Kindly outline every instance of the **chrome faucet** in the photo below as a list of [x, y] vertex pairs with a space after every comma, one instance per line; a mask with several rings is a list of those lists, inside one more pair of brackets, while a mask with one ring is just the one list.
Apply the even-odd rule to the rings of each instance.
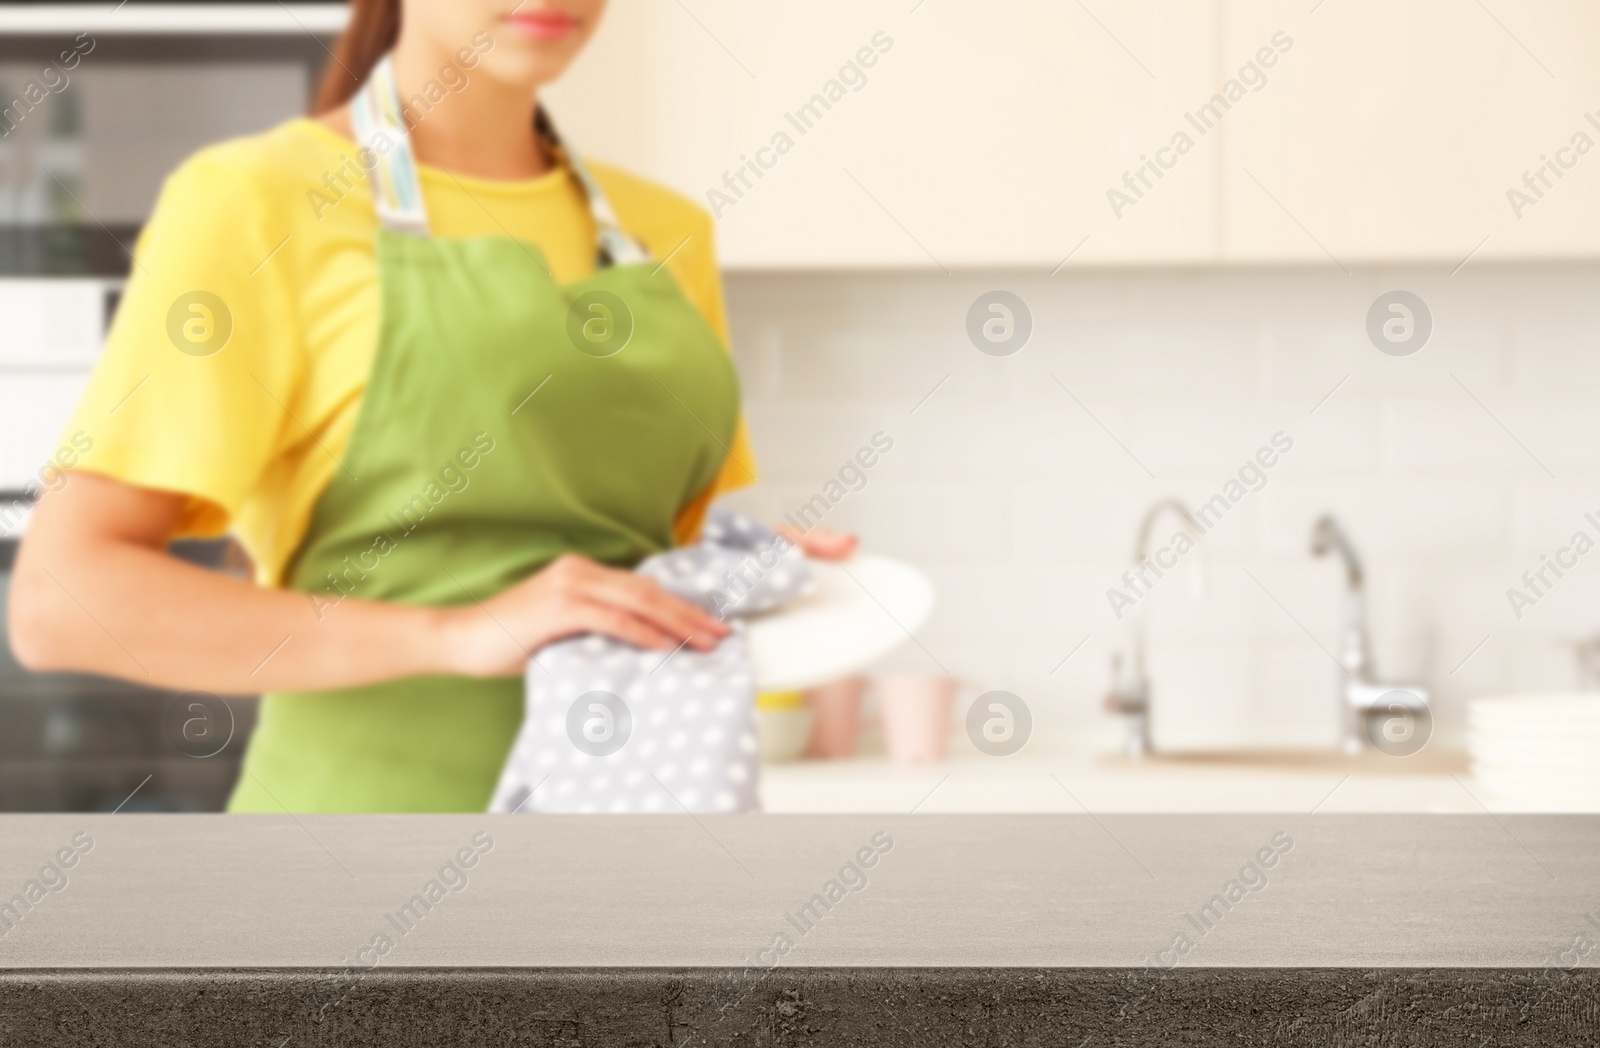
[[[1146, 642], [1143, 618], [1137, 615], [1130, 625], [1127, 663], [1125, 668], [1122, 653], [1113, 653], [1111, 688], [1105, 699], [1106, 709], [1125, 717], [1129, 723], [1125, 751], [1130, 758], [1141, 758], [1153, 751], [1150, 730], [1150, 685], [1146, 665]], [[1150, 540], [1155, 524], [1164, 512], [1170, 512], [1179, 518], [1198, 544], [1205, 531], [1184, 503], [1175, 498], [1166, 498], [1156, 502], [1147, 510], [1139, 526], [1134, 550], [1133, 567], [1137, 570], [1147, 566]]]
[[1340, 660], [1347, 673], [1358, 681], [1371, 682], [1373, 670], [1365, 618], [1364, 573], [1360, 559], [1348, 537], [1332, 515], [1326, 513], [1315, 522], [1312, 538], [1311, 552], [1320, 557], [1334, 552], [1341, 558], [1346, 572], [1343, 654]]
[[[1427, 708], [1427, 689], [1421, 686], [1388, 684], [1379, 681], [1367, 631], [1363, 566], [1356, 550], [1338, 521], [1329, 513], [1315, 521], [1310, 550], [1315, 556], [1338, 555], [1345, 569], [1343, 654], [1338, 660], [1346, 672], [1343, 684], [1342, 721], [1343, 728], [1342, 749], [1349, 754], [1358, 754], [1369, 747], [1382, 748], [1397, 741], [1389, 730], [1399, 723], [1408, 731], [1422, 721], [1431, 732], [1431, 716]], [[1419, 738], [1418, 746], [1427, 741], [1425, 735]], [[1379, 737], [1386, 739], [1385, 746], [1380, 746]]]

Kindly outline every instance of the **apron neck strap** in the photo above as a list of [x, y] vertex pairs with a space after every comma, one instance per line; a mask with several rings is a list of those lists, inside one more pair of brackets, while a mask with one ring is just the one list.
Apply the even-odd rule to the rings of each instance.
[[[418, 236], [431, 235], [407, 123], [399, 98], [389, 55], [379, 61], [349, 104], [357, 144], [367, 151], [375, 208], [381, 225], [388, 230]], [[640, 243], [624, 232], [601, 188], [576, 154], [567, 149], [542, 105], [536, 109], [533, 131], [550, 144], [558, 163], [572, 172], [585, 194], [597, 232], [597, 268], [648, 261], [650, 256]]]

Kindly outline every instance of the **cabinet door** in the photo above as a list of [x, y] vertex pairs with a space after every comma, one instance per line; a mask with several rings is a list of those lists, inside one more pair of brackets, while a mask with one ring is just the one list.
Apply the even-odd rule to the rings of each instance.
[[[802, 5], [748, 0], [616, 0], [594, 48], [550, 94], [552, 106], [587, 152], [673, 186], [714, 212], [724, 263], [749, 267], [830, 266], [1042, 266], [1049, 272], [1071, 253], [1070, 265], [1211, 260], [1215, 255], [1215, 155], [1204, 141], [1166, 168], [1123, 182], [1174, 139], [1181, 113], [1213, 81], [1214, 26], [1210, 4], [1125, 0], [903, 0], [869, 3], [824, 0]], [[1128, 201], [1114, 206], [1112, 189]]]
[[1274, 32], [1285, 31], [1294, 44], [1267, 73], [1265, 86], [1248, 93], [1226, 117], [1222, 176], [1222, 258], [1243, 261], [1306, 260], [1347, 266], [1364, 261], [1436, 260], [1453, 268], [1463, 260], [1593, 254], [1600, 245], [1600, 114], [1589, 120], [1584, 111], [1600, 102], [1600, 66], [1592, 56], [1600, 34], [1600, 8], [1587, 0], [1333, 0], [1291, 7], [1278, 0], [1221, 0], [1223, 76], [1243, 67]]

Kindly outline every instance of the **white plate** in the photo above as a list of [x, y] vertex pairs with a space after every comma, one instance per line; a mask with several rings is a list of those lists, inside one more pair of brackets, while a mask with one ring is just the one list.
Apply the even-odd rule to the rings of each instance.
[[764, 691], [788, 691], [816, 686], [859, 671], [902, 644], [925, 622], [934, 605], [934, 587], [925, 575], [905, 563], [884, 557], [859, 553], [844, 562], [809, 561], [816, 587], [810, 595], [748, 622], [747, 643], [758, 687]]

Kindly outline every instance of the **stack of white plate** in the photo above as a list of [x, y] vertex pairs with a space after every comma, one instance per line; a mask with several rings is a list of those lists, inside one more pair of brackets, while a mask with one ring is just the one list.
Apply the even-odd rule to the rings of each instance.
[[1472, 761], [1472, 771], [1482, 802], [1495, 811], [1600, 811], [1600, 694], [1554, 694], [1493, 697], [1470, 702], [1468, 718], [1468, 748]]

